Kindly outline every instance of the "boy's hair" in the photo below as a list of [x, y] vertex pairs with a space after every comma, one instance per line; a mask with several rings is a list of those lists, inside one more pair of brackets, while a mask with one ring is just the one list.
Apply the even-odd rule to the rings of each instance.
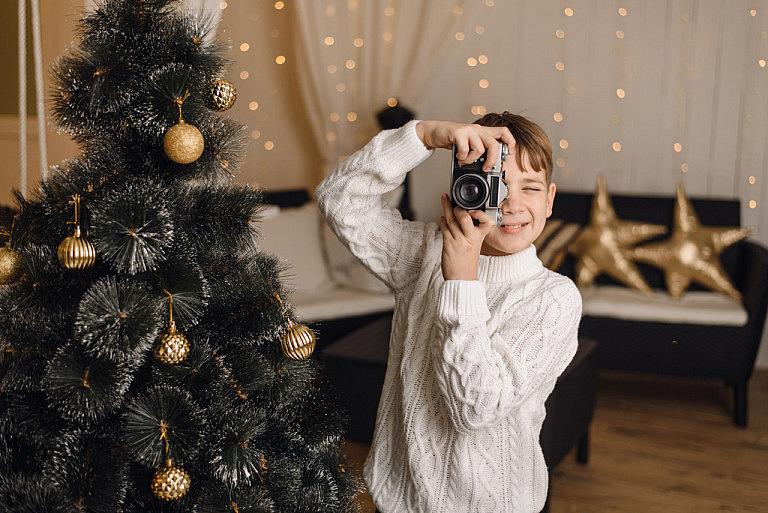
[[527, 155], [533, 171], [545, 171], [547, 185], [551, 182], [553, 167], [551, 144], [547, 135], [539, 125], [522, 116], [505, 111], [501, 113], [488, 113], [473, 123], [493, 127], [507, 127], [517, 142], [516, 160], [518, 165], [523, 170], [523, 156]]

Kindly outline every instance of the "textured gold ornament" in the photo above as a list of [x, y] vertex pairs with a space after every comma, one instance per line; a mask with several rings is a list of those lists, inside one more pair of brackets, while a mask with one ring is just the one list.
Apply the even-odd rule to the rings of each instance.
[[742, 296], [733, 286], [719, 260], [719, 256], [727, 247], [755, 232], [750, 228], [728, 227], [702, 227], [682, 185], [678, 182], [674, 218], [673, 232], [670, 239], [634, 248], [632, 255], [636, 260], [656, 266], [664, 270], [668, 292], [674, 298], [680, 298], [693, 280], [708, 288], [725, 294], [740, 301]]
[[220, 112], [228, 110], [235, 104], [237, 96], [237, 92], [233, 83], [224, 78], [219, 77], [213, 79], [209, 85], [209, 94], [206, 99], [206, 105], [212, 110]]
[[[284, 354], [289, 358], [296, 360], [307, 360], [312, 354], [316, 345], [316, 338], [314, 332], [306, 326], [300, 324], [296, 324], [289, 318], [287, 318], [289, 326], [287, 331], [281, 339], [281, 348]], [[284, 313], [287, 313], [279, 294], [275, 293]]]
[[187, 357], [190, 351], [190, 346], [186, 337], [181, 333], [176, 330], [175, 323], [172, 322], [169, 329], [158, 337], [153, 347], [153, 356], [162, 363], [168, 365], [174, 365], [183, 362]]
[[204, 149], [204, 139], [200, 131], [193, 125], [187, 123], [182, 120], [177, 124], [171, 127], [166, 133], [163, 140], [164, 149], [169, 158], [173, 161], [180, 164], [188, 164], [194, 162], [201, 156]]
[[204, 150], [204, 139], [198, 128], [185, 122], [182, 116], [182, 104], [189, 96], [189, 92], [186, 90], [184, 97], [173, 99], [179, 110], [179, 123], [168, 129], [164, 136], [163, 141], [164, 150], [170, 159], [175, 162], [181, 164], [188, 164], [197, 160]]
[[285, 355], [290, 358], [296, 360], [305, 360], [311, 356], [316, 346], [316, 338], [312, 330], [306, 326], [299, 324], [295, 324], [288, 318], [289, 326], [288, 330], [281, 340], [281, 347]]
[[191, 485], [191, 479], [189, 473], [180, 467], [173, 466], [171, 460], [166, 460], [165, 466], [155, 472], [151, 484], [152, 491], [156, 497], [162, 500], [169, 501], [177, 500], [185, 496], [189, 490]]
[[596, 190], [593, 198], [590, 224], [584, 227], [568, 247], [568, 252], [576, 257], [575, 269], [577, 285], [582, 288], [590, 286], [596, 277], [603, 272], [625, 284], [648, 294], [652, 292], [636, 265], [630, 259], [628, 253], [631, 245], [655, 236], [666, 233], [666, 226], [626, 221], [618, 219], [607, 191], [604, 177], [599, 175]]
[[80, 195], [74, 194], [72, 202], [75, 206], [75, 216], [74, 220], [67, 223], [75, 225], [74, 234], [64, 239], [60, 244], [57, 251], [57, 256], [60, 263], [64, 268], [71, 270], [82, 270], [90, 268], [94, 265], [96, 258], [96, 252], [92, 243], [84, 236], [78, 223], [80, 200]]
[[10, 247], [10, 243], [7, 243], [4, 247], [0, 248], [0, 285], [4, 285], [12, 283], [19, 279], [23, 273], [23, 258], [21, 254]]

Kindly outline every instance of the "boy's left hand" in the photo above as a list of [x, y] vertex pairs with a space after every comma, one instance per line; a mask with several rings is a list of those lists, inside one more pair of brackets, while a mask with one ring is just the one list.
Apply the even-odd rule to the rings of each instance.
[[[458, 207], [452, 207], [448, 194], [443, 194], [441, 199], [444, 215], [439, 219], [443, 238], [443, 244], [441, 264], [444, 280], [478, 280], [479, 257], [485, 237], [495, 227], [495, 221], [483, 211], [474, 210], [468, 211]], [[478, 220], [479, 224], [475, 226], [472, 219]]]

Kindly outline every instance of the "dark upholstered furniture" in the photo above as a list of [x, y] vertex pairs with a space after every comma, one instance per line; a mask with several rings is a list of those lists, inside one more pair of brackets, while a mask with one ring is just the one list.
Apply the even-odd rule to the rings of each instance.
[[[335, 390], [341, 404], [347, 411], [349, 422], [346, 437], [356, 442], [371, 443], [378, 404], [386, 370], [391, 323], [391, 316], [385, 316], [352, 332], [339, 340], [328, 345], [321, 353], [325, 364], [324, 374]], [[542, 428], [540, 439], [546, 462], [550, 472], [574, 446], [578, 446], [577, 455], [578, 461], [586, 463], [588, 459], [589, 443], [589, 428], [593, 413], [595, 389], [596, 361], [595, 356], [597, 344], [594, 340], [581, 338], [577, 353], [570, 364], [559, 378], [555, 388], [546, 403], [547, 415]]]
[[[747, 388], [753, 369], [765, 322], [768, 303], [768, 249], [753, 241], [743, 240], [728, 248], [722, 255], [721, 260], [734, 285], [743, 294], [743, 302], [748, 314], [748, 322], [743, 326], [724, 326], [632, 321], [606, 317], [583, 316], [580, 332], [583, 336], [594, 337], [599, 340], [598, 361], [601, 368], [723, 379], [734, 387], [734, 422], [741, 427], [747, 425]], [[672, 231], [675, 198], [611, 195], [618, 218], [665, 225]], [[736, 200], [690, 199], [703, 226], [740, 226], [740, 204]], [[558, 192], [554, 207], [553, 217], [586, 225], [589, 221], [592, 195]], [[663, 272], [654, 267], [639, 265], [650, 286], [659, 289], [665, 289]], [[573, 261], [567, 258], [558, 271], [573, 277]], [[597, 282], [615, 283], [603, 275]]]

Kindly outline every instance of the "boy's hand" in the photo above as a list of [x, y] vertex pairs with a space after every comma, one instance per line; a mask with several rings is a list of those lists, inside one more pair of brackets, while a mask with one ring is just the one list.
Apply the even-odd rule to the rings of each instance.
[[[443, 244], [441, 264], [444, 280], [478, 280], [479, 257], [485, 237], [495, 225], [494, 220], [484, 212], [476, 210], [468, 211], [458, 207], [452, 208], [448, 194], [443, 194], [441, 199], [444, 215], [439, 219], [443, 238]], [[473, 219], [477, 219], [479, 223], [476, 227], [473, 223]]]
[[451, 149], [454, 143], [457, 147], [457, 159], [460, 165], [468, 164], [477, 160], [487, 149], [488, 153], [484, 167], [486, 171], [490, 169], [494, 163], [498, 161], [499, 145], [499, 140], [507, 144], [510, 156], [514, 154], [515, 139], [507, 127], [490, 127], [473, 124], [465, 124], [446, 121], [425, 120], [419, 122], [416, 126], [416, 132], [418, 137], [427, 148], [444, 148]]

